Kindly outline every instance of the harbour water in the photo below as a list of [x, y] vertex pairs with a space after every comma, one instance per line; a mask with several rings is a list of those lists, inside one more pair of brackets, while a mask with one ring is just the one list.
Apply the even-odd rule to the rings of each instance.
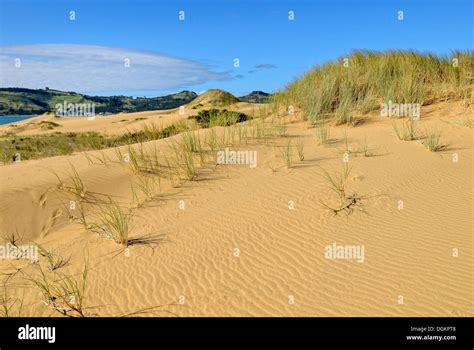
[[0, 116], [0, 125], [11, 123], [12, 123], [26, 119], [33, 117], [31, 116]]

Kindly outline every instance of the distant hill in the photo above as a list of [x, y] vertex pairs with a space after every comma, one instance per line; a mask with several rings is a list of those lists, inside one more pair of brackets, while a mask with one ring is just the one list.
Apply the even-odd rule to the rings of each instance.
[[191, 103], [191, 107], [198, 107], [205, 106], [220, 107], [236, 103], [241, 101], [233, 95], [225, 91], [217, 89], [211, 89], [200, 95]]
[[239, 100], [250, 103], [267, 103], [269, 98], [271, 94], [263, 92], [264, 91], [252, 91], [252, 92], [244, 96], [239, 97]]
[[1, 88], [0, 89], [0, 115], [32, 115], [41, 114], [47, 112], [55, 112], [55, 104], [67, 102], [68, 103], [95, 103], [95, 113], [102, 113], [136, 112], [154, 110], [172, 109], [188, 103], [194, 100], [197, 96], [196, 92], [188, 91], [182, 91], [177, 93], [159, 97], [149, 98], [136, 98], [125, 96], [113, 96], [109, 97], [95, 96], [90, 96], [72, 92], [67, 92], [50, 89]]

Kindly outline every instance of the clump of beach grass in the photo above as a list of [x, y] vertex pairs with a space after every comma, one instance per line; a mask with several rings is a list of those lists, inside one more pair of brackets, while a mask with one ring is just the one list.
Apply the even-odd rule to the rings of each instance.
[[52, 130], [53, 129], [56, 127], [62, 126], [60, 124], [50, 121], [41, 121], [39, 124], [42, 129]]
[[277, 116], [272, 118], [273, 129], [275, 130], [275, 134], [281, 137], [283, 137], [285, 136], [287, 131], [287, 127], [282, 118], [283, 117]]
[[351, 168], [347, 162], [343, 162], [343, 166], [341, 172], [330, 172], [322, 168], [322, 176], [328, 185], [329, 189], [335, 193], [337, 197], [338, 206], [334, 206], [329, 204], [323, 201], [319, 201], [323, 206], [330, 210], [336, 215], [340, 212], [345, 212], [348, 214], [352, 213], [355, 207], [359, 206], [362, 198], [355, 193], [349, 194], [347, 192], [347, 181], [351, 172]]
[[123, 153], [120, 148], [116, 148], [115, 151], [117, 159], [121, 164], [126, 164], [134, 174], [149, 174], [160, 175], [161, 169], [161, 164], [159, 158], [160, 158], [158, 150], [154, 144], [151, 150], [149, 145], [147, 150], [142, 143], [134, 145], [130, 144], [127, 147], [127, 152]]
[[205, 145], [210, 149], [212, 153], [215, 153], [218, 147], [218, 140], [216, 131], [213, 127], [210, 132], [206, 135]]
[[202, 152], [202, 146], [200, 138], [195, 132], [191, 131], [187, 131], [187, 132], [182, 133], [181, 138], [182, 141], [182, 145], [190, 151], [194, 153], [198, 153]]
[[243, 122], [250, 119], [250, 116], [243, 113], [232, 111], [225, 109], [217, 109], [213, 108], [211, 109], [199, 111], [197, 115], [191, 116], [188, 118], [195, 120], [200, 127], [207, 128], [217, 126], [228, 126]]
[[344, 198], [347, 196], [346, 191], [346, 182], [350, 174], [351, 170], [347, 162], [343, 162], [343, 167], [341, 172], [337, 172], [331, 173], [326, 170], [322, 167], [323, 177], [329, 185], [330, 189], [337, 194], [339, 198]]
[[175, 164], [179, 172], [181, 172], [187, 180], [197, 180], [197, 165], [194, 159], [194, 154], [192, 150], [193, 149], [190, 145], [185, 142], [172, 142], [172, 148], [174, 152], [175, 159]]
[[255, 124], [255, 129], [256, 133], [255, 138], [259, 139], [263, 139], [266, 135], [266, 125], [264, 121], [262, 119]]
[[373, 155], [372, 154], [369, 150], [369, 145], [368, 138], [366, 137], [359, 143], [359, 147], [357, 151], [357, 152], [361, 154], [365, 157], [369, 157]]
[[90, 201], [94, 200], [87, 190], [83, 181], [74, 165], [70, 163], [70, 167], [71, 171], [69, 175], [68, 179], [71, 185], [66, 185], [65, 181], [63, 181], [57, 173], [53, 171], [53, 175], [54, 174], [58, 180], [58, 189], [65, 191], [72, 194], [80, 201]]
[[39, 247], [39, 254], [46, 259], [48, 266], [51, 271], [54, 271], [59, 269], [65, 266], [69, 263], [70, 259], [71, 258], [64, 258], [60, 255], [53, 253], [52, 251], [42, 247]]
[[468, 117], [464, 118], [462, 118], [447, 120], [441, 120], [444, 122], [454, 125], [463, 126], [469, 128], [474, 128], [474, 120], [473, 120]]
[[281, 153], [282, 157], [283, 160], [287, 168], [290, 169], [292, 166], [293, 160], [291, 140], [288, 140], [282, 149]]
[[236, 129], [238, 140], [239, 146], [245, 138], [246, 141], [247, 140], [248, 134], [248, 126], [246, 125], [243, 126], [238, 124], [237, 126], [236, 124]]
[[121, 245], [127, 246], [129, 237], [130, 223], [132, 217], [130, 211], [124, 209], [114, 200], [110, 199], [109, 203], [105, 204], [101, 207], [98, 215], [99, 221], [96, 225], [99, 230], [99, 233]]
[[53, 310], [66, 317], [86, 317], [85, 298], [89, 268], [87, 259], [82, 272], [79, 276], [64, 274], [49, 273], [42, 268], [40, 264], [35, 265], [37, 272], [32, 274], [25, 273], [26, 279], [41, 292], [43, 298], [43, 302]]
[[136, 188], [145, 196], [146, 201], [150, 201], [154, 199], [158, 190], [159, 192], [160, 182], [160, 178], [149, 174], [137, 175], [137, 181], [131, 185], [133, 197], [139, 204], [139, 199]]
[[[271, 98], [282, 100], [281, 94], [293, 105], [299, 107], [308, 121], [313, 124], [333, 118], [337, 123], [354, 124], [352, 115], [358, 113], [362, 114], [380, 109], [380, 102], [387, 103], [391, 101], [424, 105], [436, 102], [459, 99], [466, 103], [470, 100], [472, 85], [472, 71], [474, 71], [473, 51], [454, 51], [445, 56], [439, 56], [429, 53], [421, 53], [414, 51], [391, 50], [386, 52], [358, 51], [334, 61], [319, 65], [291, 83], [288, 87]], [[455, 58], [458, 65], [452, 65]]]
[[343, 140], [344, 146], [343, 153], [346, 157], [347, 156], [352, 152], [349, 146], [349, 143], [347, 135], [347, 130], [344, 130], [344, 136]]
[[264, 106], [259, 106], [258, 111], [258, 117], [262, 120], [264, 120], [268, 115], [268, 106], [266, 105], [262, 105]]
[[402, 123], [398, 123], [398, 125], [395, 121], [392, 125], [393, 129], [394, 130], [396, 135], [399, 140], [408, 141], [418, 140], [417, 128], [417, 124], [415, 120], [416, 119], [411, 118], [409, 119]]
[[[0, 296], [0, 317], [20, 317], [22, 313], [23, 304], [23, 300], [15, 297], [11, 297], [8, 292], [7, 285], [5, 282], [3, 285], [3, 290]], [[14, 312], [15, 308], [16, 310], [15, 315]]]
[[305, 143], [303, 138], [299, 138], [297, 141], [296, 146], [296, 148], [298, 155], [299, 160], [302, 161], [305, 159], [304, 154], [304, 147]]
[[330, 126], [327, 124], [321, 124], [315, 127], [315, 135], [316, 141], [318, 145], [324, 145], [328, 143], [330, 134]]
[[431, 130], [426, 130], [425, 135], [425, 137], [423, 141], [423, 145], [431, 152], [436, 152], [444, 150], [447, 146], [442, 142], [441, 137], [441, 132], [433, 129], [429, 129]]

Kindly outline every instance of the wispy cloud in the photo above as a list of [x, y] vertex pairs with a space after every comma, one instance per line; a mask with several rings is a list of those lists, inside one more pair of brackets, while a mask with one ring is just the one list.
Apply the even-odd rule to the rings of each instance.
[[255, 65], [255, 68], [260, 69], [272, 69], [277, 68], [277, 66], [273, 64], [270, 64], [267, 63], [263, 64], [259, 64]]
[[[99, 46], [68, 44], [39, 44], [37, 45], [8, 46], [0, 47], [0, 87], [9, 87], [43, 88], [47, 86], [56, 89], [81, 92], [122, 91], [170, 90], [190, 86], [202, 84], [211, 81], [220, 81], [232, 79], [230, 72], [215, 72], [208, 65], [195, 61], [152, 52]], [[21, 67], [15, 67], [16, 59], [20, 59]]]

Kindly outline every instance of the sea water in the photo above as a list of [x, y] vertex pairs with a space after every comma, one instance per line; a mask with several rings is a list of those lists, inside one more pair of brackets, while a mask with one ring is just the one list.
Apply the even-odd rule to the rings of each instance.
[[26, 119], [33, 117], [31, 116], [0, 116], [0, 125], [5, 124], [17, 122]]

